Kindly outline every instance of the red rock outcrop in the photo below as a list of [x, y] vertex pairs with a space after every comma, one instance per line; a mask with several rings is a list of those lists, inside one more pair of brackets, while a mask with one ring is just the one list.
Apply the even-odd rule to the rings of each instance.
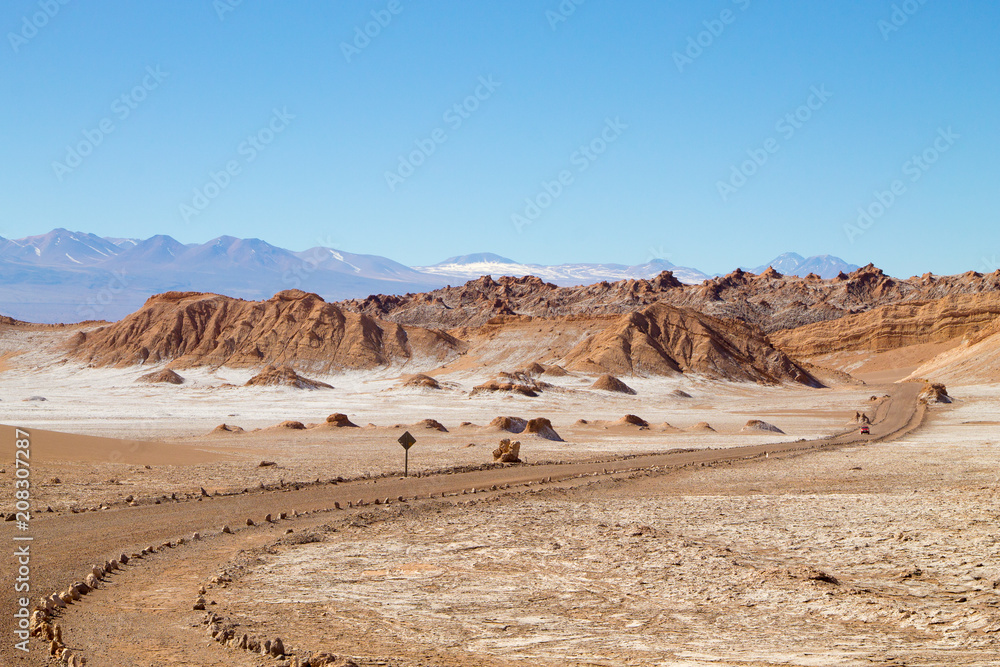
[[567, 369], [587, 372], [644, 375], [667, 375], [679, 373], [694, 373], [721, 380], [758, 382], [768, 384], [792, 382], [816, 386], [820, 383], [785, 354], [772, 346], [766, 336], [754, 327], [739, 322], [725, 321], [687, 309], [676, 308], [663, 304], [657, 304], [620, 318], [616, 324], [578, 344], [563, 360]]
[[834, 319], [890, 304], [932, 300], [956, 294], [977, 294], [1000, 291], [1000, 271], [985, 275], [973, 272], [947, 277], [927, 275], [905, 279], [892, 278], [871, 264], [828, 281], [813, 275], [804, 277], [784, 276], [772, 270], [758, 276], [739, 269], [723, 277], [710, 279], [699, 285], [681, 285], [669, 271], [649, 280], [626, 280], [573, 287], [558, 287], [534, 277], [492, 279], [487, 276], [456, 287], [449, 287], [422, 294], [399, 296], [378, 295], [337, 304], [348, 310], [404, 324], [446, 328], [483, 325], [491, 319], [503, 315], [542, 317], [621, 314], [641, 309], [656, 302], [691, 308], [710, 315], [754, 324], [766, 333]]
[[888, 305], [866, 312], [846, 316], [834, 321], [813, 324], [772, 334], [775, 345], [793, 357], [802, 359], [842, 351], [859, 351], [882, 352], [918, 344], [943, 342], [962, 337], [971, 337], [988, 330], [1000, 316], [1000, 294], [986, 294], [948, 296], [937, 300]]
[[186, 292], [171, 292], [151, 297], [140, 310], [114, 324], [93, 330], [74, 340], [73, 356], [96, 365], [128, 365], [172, 360], [174, 368], [206, 365], [246, 367], [290, 363], [325, 372], [347, 369], [367, 369], [420, 358], [441, 362], [458, 355], [463, 343], [443, 332], [379, 321], [365, 315], [345, 311], [314, 294], [292, 290], [279, 293], [267, 301], [253, 302], [218, 295]]

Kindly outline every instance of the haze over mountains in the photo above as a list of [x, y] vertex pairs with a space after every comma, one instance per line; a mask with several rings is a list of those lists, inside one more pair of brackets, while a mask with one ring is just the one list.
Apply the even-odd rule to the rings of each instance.
[[[451, 284], [457, 285], [487, 274], [495, 277], [534, 275], [562, 287], [628, 279], [651, 278], [668, 269], [684, 284], [698, 284], [711, 277], [698, 269], [678, 266], [659, 258], [637, 265], [579, 263], [551, 266], [524, 264], [489, 252], [450, 258], [432, 266], [411, 267], [380, 256], [353, 254], [319, 246], [300, 252], [280, 248], [259, 240], [222, 236], [202, 244], [184, 244], [164, 234], [145, 239], [109, 238], [58, 228], [46, 234], [13, 240], [0, 238], [0, 314], [27, 321], [51, 323], [93, 319], [116, 320], [138, 309], [150, 295], [173, 290], [211, 292], [252, 300], [266, 299], [281, 290], [300, 289], [319, 294], [329, 300], [360, 298], [373, 294], [397, 295], [429, 291]], [[859, 268], [829, 255], [806, 259], [794, 253], [785, 253], [771, 263], [780, 273], [803, 276], [811, 272], [827, 279]], [[753, 271], [763, 272], [767, 264]]]

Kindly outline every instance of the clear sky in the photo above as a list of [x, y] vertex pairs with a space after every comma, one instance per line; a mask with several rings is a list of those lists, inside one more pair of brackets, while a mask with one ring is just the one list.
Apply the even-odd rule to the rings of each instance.
[[990, 0], [702, 1], [513, 0], [499, 2], [385, 0], [311, 2], [6, 0], [0, 7], [0, 128], [0, 236], [15, 238], [61, 227], [119, 238], [169, 234], [184, 242], [203, 242], [220, 234], [257, 238], [298, 251], [322, 243], [352, 252], [380, 254], [411, 265], [435, 263], [451, 255], [491, 251], [525, 262], [643, 262], [655, 256], [710, 272], [763, 262], [784, 251], [837, 255], [858, 265], [872, 261], [895, 275], [990, 268], [1000, 254], [998, 159], [1000, 149], [1000, 3]]

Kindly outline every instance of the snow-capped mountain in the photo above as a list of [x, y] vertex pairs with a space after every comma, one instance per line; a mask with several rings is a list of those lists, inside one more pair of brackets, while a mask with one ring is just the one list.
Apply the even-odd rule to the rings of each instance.
[[145, 239], [105, 239], [91, 234], [58, 229], [47, 234], [15, 240], [0, 239], [0, 313], [22, 320], [41, 322], [70, 322], [93, 319], [116, 320], [136, 310], [151, 295], [169, 290], [214, 292], [247, 299], [265, 299], [282, 290], [297, 288], [315, 292], [330, 300], [363, 297], [375, 293], [401, 293], [431, 290], [443, 286], [442, 278], [422, 273], [383, 257], [347, 253], [329, 248], [315, 248], [295, 253], [259, 240], [222, 236], [202, 244], [183, 244], [164, 234]]
[[71, 233], [64, 229], [57, 229], [43, 235], [33, 236], [17, 240], [0, 240], [0, 258], [37, 264], [51, 265], [80, 266], [88, 265], [114, 257], [121, 250], [114, 243], [95, 235], [83, 233]]
[[822, 255], [805, 258], [796, 253], [784, 253], [766, 264], [746, 270], [759, 274], [765, 271], [768, 267], [772, 267], [781, 274], [804, 277], [812, 273], [826, 279], [834, 278], [841, 272], [846, 274], [858, 269], [858, 265], [850, 264], [840, 258], [829, 255]]
[[[581, 263], [550, 266], [523, 263], [489, 252], [452, 257], [432, 266], [411, 267], [380, 256], [355, 254], [320, 246], [295, 253], [260, 240], [221, 236], [201, 244], [184, 244], [164, 234], [145, 239], [109, 238], [58, 228], [46, 234], [14, 240], [0, 238], [0, 314], [33, 322], [71, 322], [96, 319], [116, 320], [136, 310], [151, 295], [171, 290], [213, 292], [246, 299], [265, 299], [282, 290], [295, 288], [315, 292], [332, 301], [378, 294], [401, 294], [434, 290], [448, 284], [457, 285], [489, 274], [493, 277], [535, 275], [551, 283], [567, 286], [626, 279], [652, 278], [668, 269], [682, 282], [697, 285], [709, 277], [703, 272], [657, 259], [638, 265]], [[806, 259], [794, 253], [785, 253], [769, 264], [782, 273], [801, 276], [812, 272], [826, 278], [858, 268], [839, 259], [825, 255]], [[752, 269], [759, 274], [769, 265]]]
[[672, 270], [679, 281], [690, 284], [698, 284], [709, 277], [696, 269], [676, 266], [665, 260], [655, 259], [640, 265], [630, 266], [619, 264], [565, 264], [550, 266], [535, 264], [525, 264], [491, 253], [476, 253], [447, 259], [433, 266], [413, 267], [420, 272], [446, 278], [454, 284], [465, 282], [487, 274], [495, 277], [534, 275], [548, 282], [563, 286], [583, 285], [603, 281], [611, 282], [624, 279], [652, 278], [663, 271]]

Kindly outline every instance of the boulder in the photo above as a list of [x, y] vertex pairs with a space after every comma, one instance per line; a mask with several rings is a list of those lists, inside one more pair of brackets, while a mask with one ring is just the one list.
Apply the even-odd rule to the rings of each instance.
[[536, 418], [528, 421], [524, 429], [524, 433], [533, 433], [544, 439], [561, 442], [563, 440], [554, 429], [549, 419], [545, 418]]
[[280, 366], [269, 365], [262, 371], [248, 380], [245, 386], [279, 386], [310, 390], [321, 389], [333, 389], [332, 385], [317, 380], [313, 380], [302, 376], [289, 366]]
[[512, 433], [520, 433], [524, 431], [527, 425], [527, 420], [518, 417], [508, 416], [500, 416], [493, 419], [488, 426]]
[[436, 430], [442, 432], [448, 432], [447, 428], [439, 422], [433, 419], [425, 419], [413, 425], [415, 426], [413, 427], [431, 429]]
[[637, 426], [641, 429], [649, 429], [649, 423], [641, 417], [629, 413], [618, 420], [618, 424], [625, 425]]
[[773, 425], [763, 421], [751, 418], [741, 430], [741, 433], [769, 433], [784, 434], [784, 431]]
[[637, 394], [633, 389], [611, 374], [603, 374], [591, 386], [591, 388], [606, 391], [631, 395]]
[[328, 416], [325, 421], [328, 427], [343, 428], [358, 428], [357, 424], [352, 423], [347, 415], [342, 413], [335, 413]]
[[686, 430], [690, 431], [688, 432], [713, 433], [717, 431], [707, 422], [700, 422]]
[[520, 463], [519, 454], [521, 442], [517, 441], [511, 442], [511, 439], [504, 439], [500, 441], [498, 448], [493, 451], [493, 455], [494, 461], [504, 463]]
[[432, 377], [424, 374], [417, 374], [404, 377], [402, 384], [405, 387], [410, 387], [431, 389], [438, 390], [442, 388], [439, 382]]
[[540, 375], [546, 372], [546, 368], [538, 362], [532, 362], [519, 372], [524, 374], [533, 375]]
[[179, 385], [185, 382], [184, 378], [172, 370], [168, 369], [163, 370], [142, 375], [137, 380], [137, 382], [160, 384], [170, 384]]
[[298, 430], [303, 430], [307, 427], [303, 423], [299, 421], [288, 420], [282, 422], [278, 424], [275, 428], [279, 429]]
[[945, 404], [949, 404], [953, 402], [952, 398], [948, 395], [947, 390], [944, 384], [936, 383], [927, 383], [924, 388], [919, 394], [918, 399], [925, 404], [932, 404], [936, 403]]

